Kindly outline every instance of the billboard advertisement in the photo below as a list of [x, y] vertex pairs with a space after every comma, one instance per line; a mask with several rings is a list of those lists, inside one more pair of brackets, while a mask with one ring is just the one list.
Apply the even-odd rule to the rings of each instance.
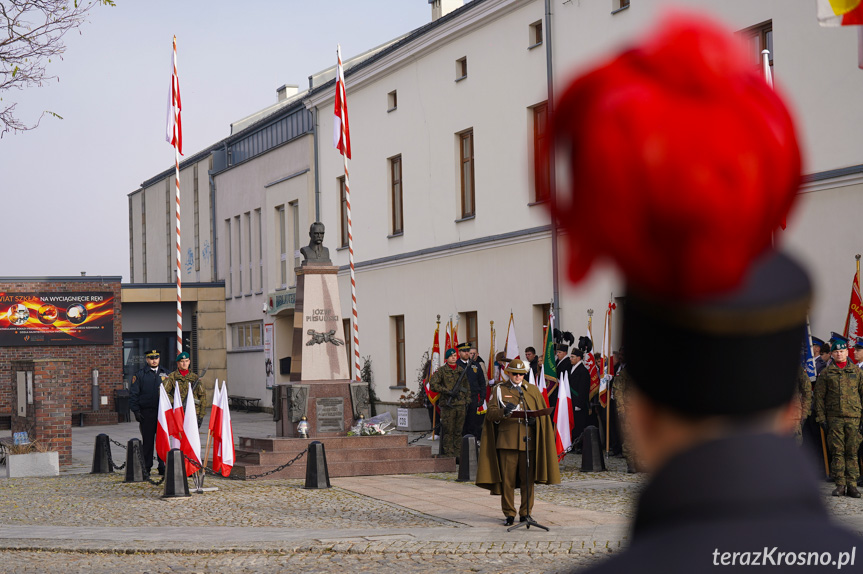
[[114, 297], [112, 292], [16, 293], [0, 293], [0, 346], [84, 345], [113, 344], [113, 313]]

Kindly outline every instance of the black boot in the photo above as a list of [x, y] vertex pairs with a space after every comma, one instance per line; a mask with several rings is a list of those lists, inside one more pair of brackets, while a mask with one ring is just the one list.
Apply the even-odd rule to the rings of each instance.
[[846, 486], [846, 494], [848, 497], [857, 498], [861, 498], [861, 494], [853, 483]]
[[[832, 495], [835, 496], [844, 496], [846, 493], [846, 489], [845, 485], [837, 485], [835, 489], [832, 491]], [[859, 497], [859, 492], [858, 495]]]

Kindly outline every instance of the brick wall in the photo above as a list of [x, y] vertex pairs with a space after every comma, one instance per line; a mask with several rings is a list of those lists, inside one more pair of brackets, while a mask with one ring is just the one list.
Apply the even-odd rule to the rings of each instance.
[[[113, 345], [31, 346], [0, 347], [0, 415], [11, 415], [15, 409], [14, 397], [16, 380], [13, 361], [33, 361], [37, 359], [69, 359], [69, 375], [71, 382], [69, 389], [70, 412], [92, 411], [92, 369], [99, 369], [99, 394], [108, 397], [108, 404], [99, 406], [99, 411], [106, 413], [116, 411], [114, 403], [116, 390], [123, 388], [122, 364], [123, 360], [121, 301], [120, 277], [109, 280], [88, 277], [83, 280], [62, 279], [54, 280], [0, 280], [0, 292], [29, 292], [52, 293], [79, 292], [112, 292], [114, 297]], [[114, 415], [113, 422], [118, 420]]]
[[[32, 361], [14, 361], [11, 366], [16, 371], [27, 371], [32, 373], [33, 404], [27, 404], [25, 413], [22, 417], [16, 412], [12, 414], [11, 427], [13, 432], [27, 431], [31, 440], [38, 441], [59, 453], [59, 461], [61, 465], [71, 464], [71, 412], [69, 396], [72, 388], [71, 381], [73, 362], [69, 359], [44, 358]], [[12, 390], [13, 400], [17, 406], [17, 383]]]

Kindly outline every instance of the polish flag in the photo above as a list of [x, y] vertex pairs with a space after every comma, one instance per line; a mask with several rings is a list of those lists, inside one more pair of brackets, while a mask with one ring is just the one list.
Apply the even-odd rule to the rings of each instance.
[[213, 471], [220, 472], [223, 476], [228, 477], [234, 464], [234, 444], [228, 398], [226, 389], [223, 382], [223, 386], [220, 396], [220, 427], [218, 440], [214, 442], [213, 451]]
[[158, 458], [163, 462], [167, 460], [167, 454], [171, 447], [169, 438], [171, 433], [170, 430], [169, 421], [173, 421], [171, 403], [163, 386], [159, 384], [160, 394], [157, 422], [157, 428], [155, 445]]
[[346, 100], [345, 82], [340, 49], [340, 45], [337, 45], [337, 57], [338, 61], [337, 72], [337, 78], [334, 111], [334, 146], [343, 155], [350, 159], [351, 155], [350, 133]]
[[[200, 449], [201, 451], [200, 438], [198, 430], [197, 419], [191, 383], [189, 383], [183, 425], [183, 435], [181, 441], [181, 451], [188, 457], [195, 460], [201, 465]], [[186, 460], [186, 473], [189, 477], [200, 469]]]
[[181, 111], [182, 107], [181, 102], [177, 60], [176, 35], [173, 39], [172, 64], [171, 91], [170, 89], [168, 96], [167, 119], [166, 124], [166, 141], [177, 149], [178, 154], [183, 155], [182, 148], [182, 134]]
[[221, 416], [220, 397], [221, 392], [219, 386], [218, 379], [216, 379], [215, 383], [210, 416], [208, 427], [211, 435], [215, 439], [220, 431], [220, 420]]
[[168, 426], [170, 437], [170, 449], [181, 448], [181, 439], [183, 432], [184, 419], [182, 402], [178, 386], [175, 383], [173, 401], [173, 407], [169, 414]]
[[[546, 407], [549, 406], [548, 391], [546, 382], [544, 374], [544, 365], [540, 365], [540, 370], [538, 376], [538, 380], [536, 384], [543, 396], [545, 401]], [[533, 372], [530, 368], [531, 377]]]
[[425, 391], [430, 403], [435, 404], [435, 408], [439, 411], [440, 410], [436, 403], [439, 397], [439, 393], [432, 391], [430, 387], [430, 380], [431, 376], [441, 365], [441, 357], [439, 341], [439, 321], [436, 326], [433, 343], [430, 369], [423, 383], [425, 387]]
[[563, 459], [566, 453], [571, 449], [572, 443], [571, 435], [574, 428], [574, 420], [572, 416], [572, 403], [568, 378], [568, 373], [564, 370], [559, 380], [558, 391], [558, 399], [555, 412], [555, 440], [559, 463]]

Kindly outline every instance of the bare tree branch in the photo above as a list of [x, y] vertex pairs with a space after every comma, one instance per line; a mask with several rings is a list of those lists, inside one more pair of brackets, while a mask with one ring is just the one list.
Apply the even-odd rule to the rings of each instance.
[[46, 114], [63, 119], [54, 112], [44, 111], [33, 125], [17, 117], [15, 110], [17, 103], [5, 100], [5, 93], [13, 89], [22, 90], [26, 88], [42, 86], [45, 81], [57, 77], [48, 73], [47, 67], [55, 57], [61, 59], [65, 51], [64, 35], [71, 30], [79, 28], [86, 20], [87, 13], [97, 5], [115, 5], [114, 0], [0, 0], [0, 137], [9, 132], [19, 132], [35, 129]]

